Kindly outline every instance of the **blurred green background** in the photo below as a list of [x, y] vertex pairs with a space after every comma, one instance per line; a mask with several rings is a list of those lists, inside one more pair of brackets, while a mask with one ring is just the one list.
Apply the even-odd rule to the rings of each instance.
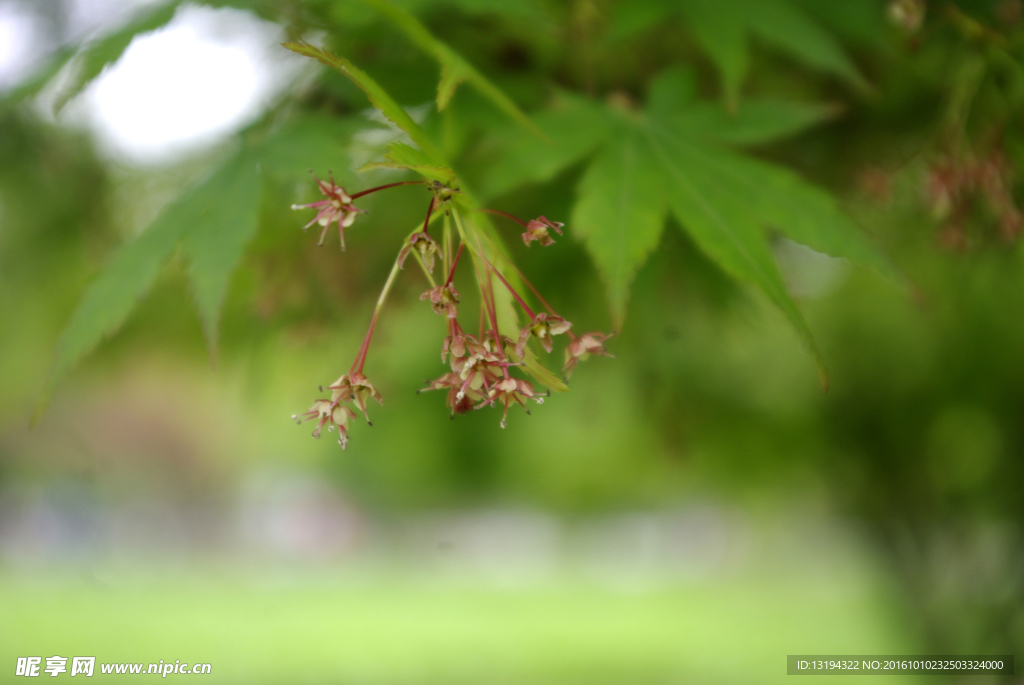
[[[344, 254], [298, 229], [311, 218], [288, 207], [316, 199], [309, 167], [353, 190], [412, 177], [396, 171], [352, 172], [401, 134], [376, 122], [364, 94], [350, 82], [287, 53], [278, 42], [301, 37], [352, 58], [418, 118], [490, 206], [529, 218], [541, 214], [568, 223], [554, 247], [525, 247], [510, 229], [506, 243], [518, 266], [580, 333], [614, 327], [600, 272], [571, 222], [587, 155], [546, 174], [515, 169], [510, 152], [528, 134], [466, 84], [441, 114], [433, 108], [439, 68], [372, 4], [334, 0], [222, 0], [180, 7], [149, 2], [4, 0], [0, 20], [11, 47], [0, 71], [0, 683], [12, 679], [19, 656], [97, 656], [97, 662], [211, 662], [210, 682], [479, 683], [780, 682], [787, 654], [1011, 654], [1024, 644], [1024, 264], [1017, 170], [1024, 166], [1024, 28], [1019, 0], [932, 2], [770, 0], [779, 24], [744, 24], [748, 0], [658, 2], [421, 0], [399, 3], [533, 116], [567, 93], [635, 113], [660, 73], [684, 73], [698, 100], [733, 118], [758, 98], [824, 106], [813, 126], [745, 148], [746, 155], [791, 169], [828, 192], [895, 267], [895, 278], [775, 237], [773, 253], [830, 369], [830, 389], [823, 393], [814, 360], [782, 313], [759, 291], [734, 279], [671, 219], [632, 283], [625, 321], [607, 345], [616, 358], [593, 357], [575, 369], [570, 388], [500, 429], [494, 409], [450, 419], [441, 393], [414, 394], [424, 380], [446, 372], [437, 355], [445, 327], [418, 297], [427, 285], [416, 268], [404, 271], [380, 319], [366, 369], [386, 401], [371, 407], [374, 427], [354, 421], [347, 451], [290, 422], [354, 357], [403, 234], [421, 220], [426, 195], [415, 185], [367, 197]], [[172, 253], [125, 321], [68, 373], [53, 379], [55, 345], [90, 283], [170, 203], [237, 152], [267, 141], [255, 227], [226, 291], [215, 355], [209, 353], [182, 252]], [[185, 27], [210, 45], [233, 46], [249, 59], [252, 92], [231, 116], [213, 110], [217, 84], [198, 94], [201, 69], [175, 85], [160, 75], [184, 70], [197, 42], [158, 54], [119, 101], [104, 90], [148, 37]], [[175, 118], [225, 122], [170, 137]], [[165, 95], [183, 109], [146, 114]], [[905, 676], [926, 682], [962, 682], [956, 677]]]

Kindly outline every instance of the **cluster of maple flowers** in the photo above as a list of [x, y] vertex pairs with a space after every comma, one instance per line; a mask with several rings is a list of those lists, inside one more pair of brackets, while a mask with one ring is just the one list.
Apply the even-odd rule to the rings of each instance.
[[986, 205], [998, 224], [1000, 236], [1007, 243], [1013, 243], [1024, 230], [1024, 212], [1017, 206], [1013, 193], [1014, 168], [1005, 155], [998, 149], [982, 158], [970, 154], [959, 157], [947, 156], [930, 163], [925, 188], [925, 197], [935, 217], [945, 224], [940, 240], [947, 247], [963, 250], [969, 246], [966, 224], [971, 213], [979, 202]]
[[[423, 224], [404, 240], [376, 306], [362, 345], [348, 372], [327, 388], [331, 396], [316, 399], [308, 411], [291, 417], [299, 423], [313, 419], [317, 424], [312, 436], [319, 437], [325, 425], [330, 432], [337, 429], [342, 449], [347, 445], [350, 420], [357, 417], [350, 404], [362, 412], [368, 424], [367, 403], [370, 398], [382, 403], [382, 397], [363, 373], [370, 342], [383, 304], [398, 274], [411, 255], [418, 262], [431, 287], [419, 297], [446, 320], [448, 334], [442, 342], [441, 357], [451, 370], [428, 384], [425, 390], [447, 390], [447, 402], [452, 415], [489, 406], [504, 407], [500, 426], [505, 427], [509, 407], [516, 403], [526, 409], [530, 399], [540, 405], [551, 390], [540, 394], [529, 381], [512, 376], [512, 369], [527, 366], [531, 355], [526, 346], [535, 338], [546, 352], [552, 352], [554, 336], [564, 334], [569, 338], [563, 370], [567, 378], [578, 363], [591, 355], [610, 356], [603, 345], [609, 334], [593, 333], [577, 336], [571, 332], [572, 324], [557, 314], [507, 258], [507, 265], [527, 286], [548, 311], [535, 313], [488, 257], [479, 235], [468, 231], [451, 199], [460, 191], [438, 181], [406, 181], [382, 185], [350, 195], [330, 177], [330, 181], [316, 180], [325, 199], [291, 208], [319, 210], [316, 215], [304, 228], [317, 224], [323, 227], [318, 244], [322, 245], [332, 224], [337, 224], [342, 251], [345, 247], [344, 232], [364, 210], [353, 205], [356, 198], [399, 185], [425, 185], [433, 192]], [[480, 328], [476, 336], [466, 333], [458, 322], [461, 297], [454, 283], [457, 267], [466, 248], [471, 254], [481, 294]], [[507, 290], [529, 320], [514, 340], [499, 330], [495, 281]], [[542, 216], [528, 222], [496, 210], [479, 210], [512, 219], [526, 228], [521, 237], [528, 246], [535, 240], [544, 247], [553, 243], [552, 231], [562, 236], [561, 225]], [[444, 207], [444, 232], [439, 243], [429, 232], [431, 223]], [[442, 261], [444, 281], [439, 284], [433, 276], [438, 260]], [[451, 218], [457, 230], [458, 248], [454, 249], [455, 231], [451, 230]], [[494, 249], [490, 255], [502, 255]]]

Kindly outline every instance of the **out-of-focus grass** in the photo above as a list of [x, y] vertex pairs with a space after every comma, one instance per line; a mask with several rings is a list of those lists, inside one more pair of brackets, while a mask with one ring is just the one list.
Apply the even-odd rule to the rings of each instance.
[[[86, 581], [51, 581], [8, 575], [0, 583], [0, 682], [13, 682], [16, 656], [47, 656], [96, 656], [98, 680], [133, 677], [99, 674], [99, 663], [172, 661], [212, 663], [212, 675], [202, 677], [206, 683], [770, 683], [785, 681], [787, 653], [914, 653], [913, 642], [899, 631], [882, 593], [857, 580], [821, 577], [811, 582], [725, 579], [698, 582], [613, 587], [577, 579], [553, 580], [533, 586], [503, 587], [492, 583], [427, 581], [421, 576], [392, 576], [263, 582], [193, 574], [184, 580], [133, 583], [115, 588]], [[899, 681], [896, 677], [872, 676], [873, 685]], [[804, 676], [800, 683], [818, 682], [816, 677]]]

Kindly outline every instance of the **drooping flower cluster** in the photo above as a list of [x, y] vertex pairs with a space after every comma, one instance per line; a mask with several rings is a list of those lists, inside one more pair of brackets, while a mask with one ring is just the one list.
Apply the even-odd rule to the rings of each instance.
[[[366, 404], [370, 398], [382, 404], [382, 397], [362, 372], [378, 316], [397, 275], [411, 257], [419, 264], [430, 286], [420, 297], [445, 319], [448, 334], [441, 344], [441, 359], [451, 370], [428, 384], [423, 390], [446, 390], [451, 416], [490, 406], [502, 406], [501, 426], [505, 428], [509, 407], [519, 405], [529, 414], [528, 401], [542, 404], [551, 391], [538, 392], [530, 381], [513, 376], [513, 372], [536, 376], [538, 368], [545, 372], [546, 386], [555, 383], [530, 351], [529, 342], [535, 338], [546, 353], [553, 350], [555, 336], [566, 334], [569, 338], [564, 369], [567, 378], [578, 362], [593, 354], [609, 356], [602, 343], [610, 336], [596, 332], [577, 337], [571, 332], [572, 324], [554, 311], [509, 259], [490, 244], [482, 231], [472, 221], [464, 220], [453, 200], [460, 191], [440, 182], [411, 181], [388, 184], [350, 195], [331, 178], [329, 182], [317, 181], [324, 200], [304, 205], [293, 205], [293, 209], [314, 208], [319, 212], [306, 227], [317, 223], [324, 227], [319, 242], [322, 246], [329, 226], [336, 222], [343, 250], [344, 232], [364, 210], [355, 206], [354, 201], [361, 196], [398, 185], [425, 184], [432, 192], [424, 222], [403, 241], [390, 274], [379, 299], [363, 343], [349, 371], [328, 388], [331, 396], [315, 400], [308, 412], [291, 417], [298, 422], [316, 420], [315, 437], [319, 437], [324, 426], [330, 431], [337, 429], [342, 447], [347, 446], [349, 423], [359, 409], [369, 422]], [[459, 323], [461, 296], [453, 281], [464, 250], [470, 254], [480, 293], [480, 327], [477, 335], [468, 334]], [[479, 210], [513, 219], [527, 230], [521, 235], [527, 246], [534, 240], [547, 247], [555, 242], [549, 231], [562, 235], [561, 224], [541, 216], [528, 222], [498, 210]], [[499, 324], [499, 302], [494, 292], [503, 287], [527, 320], [521, 329]], [[508, 279], [517, 277], [545, 307], [545, 312], [535, 313]], [[444, 208], [444, 233], [439, 239], [429, 234], [431, 221], [439, 216]], [[438, 283], [433, 276], [438, 261], [443, 262], [445, 281]], [[504, 260], [500, 269], [493, 260]]]
[[940, 240], [948, 247], [963, 250], [970, 246], [966, 226], [977, 205], [984, 205], [997, 224], [1000, 236], [1007, 243], [1014, 242], [1024, 229], [1024, 213], [1017, 205], [1012, 191], [1014, 170], [1007, 157], [997, 150], [985, 157], [978, 158], [971, 155], [962, 158], [946, 157], [930, 164], [925, 186], [925, 197], [934, 216], [945, 224]]

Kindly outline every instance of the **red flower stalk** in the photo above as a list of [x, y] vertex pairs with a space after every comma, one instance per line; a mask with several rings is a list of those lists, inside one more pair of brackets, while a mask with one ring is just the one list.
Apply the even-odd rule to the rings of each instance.
[[484, 261], [511, 293], [517, 302], [531, 319], [531, 323], [522, 329], [519, 339], [516, 345], [516, 354], [522, 359], [525, 349], [525, 345], [531, 336], [537, 337], [545, 351], [550, 353], [553, 348], [551, 337], [569, 331], [573, 325], [560, 316], [546, 313], [536, 314], [529, 308], [515, 290], [500, 273], [485, 259]]
[[404, 181], [400, 182], [395, 182], [367, 189], [351, 195], [351, 199], [353, 200], [366, 195], [382, 190], [394, 187], [408, 185], [424, 185], [426, 181]]

